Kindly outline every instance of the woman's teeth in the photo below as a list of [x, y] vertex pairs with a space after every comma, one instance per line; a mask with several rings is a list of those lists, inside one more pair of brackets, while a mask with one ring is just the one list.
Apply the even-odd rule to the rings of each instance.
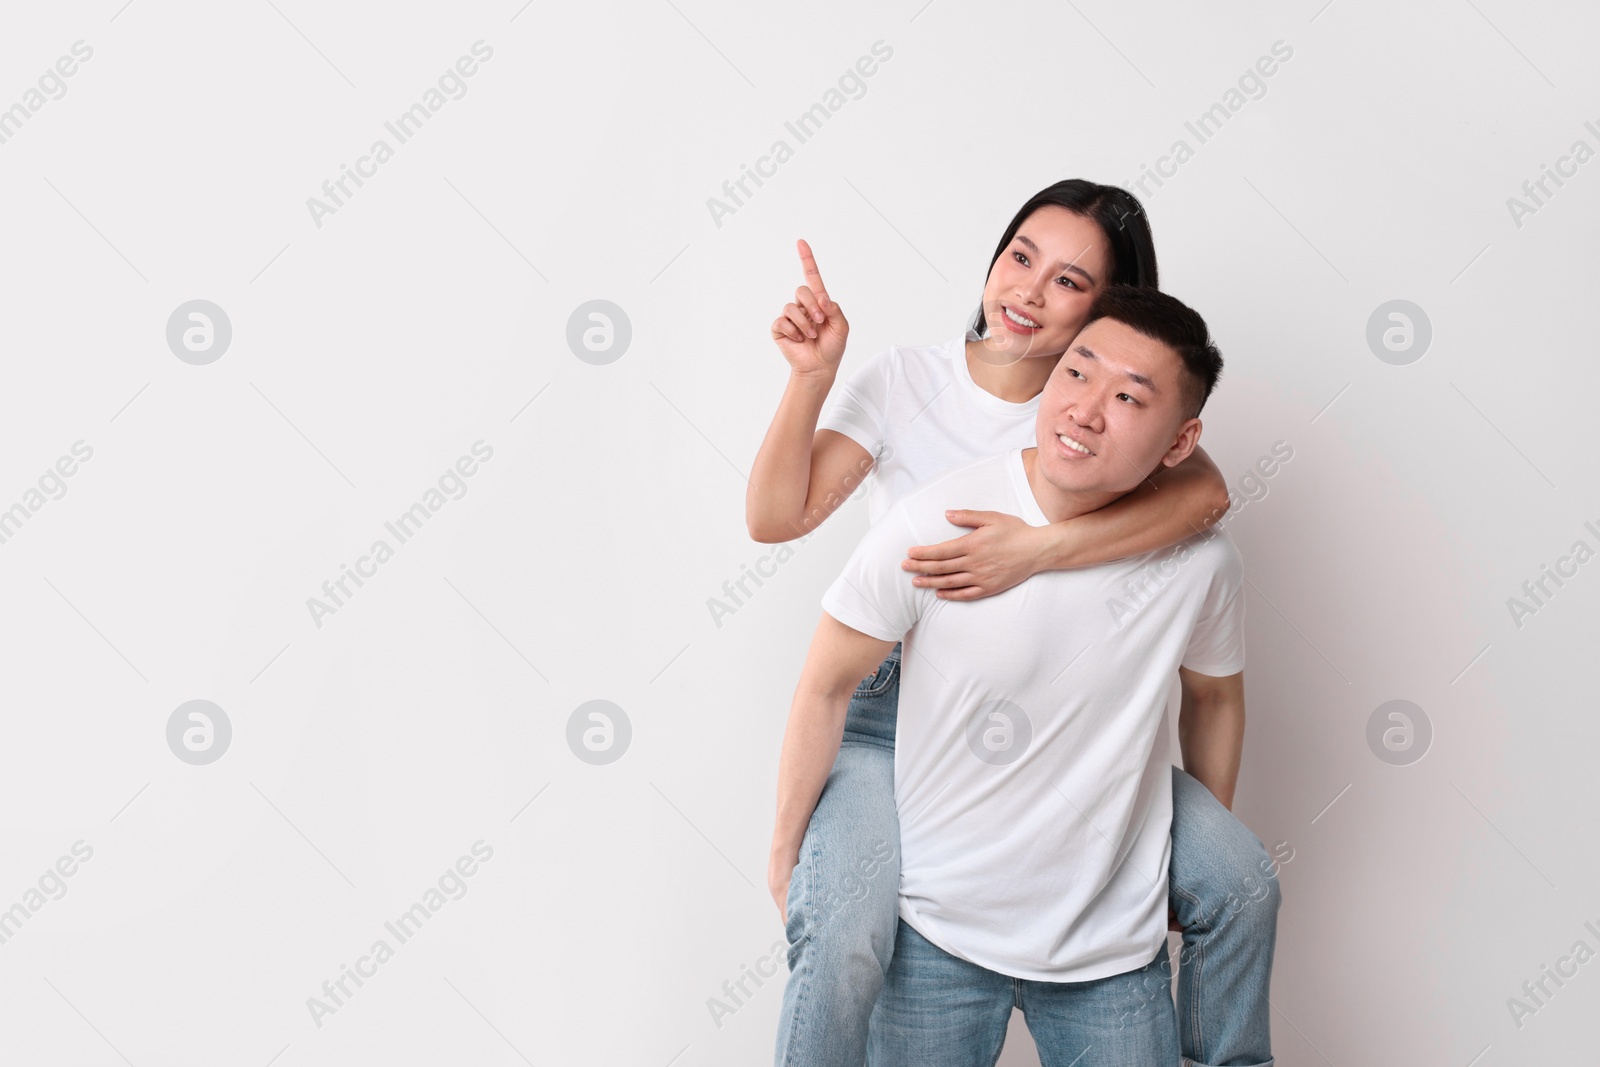
[[1014, 322], [1027, 328], [1034, 329], [1040, 328], [1039, 324], [1007, 307], [1003, 307], [1003, 311], [1007, 318]]

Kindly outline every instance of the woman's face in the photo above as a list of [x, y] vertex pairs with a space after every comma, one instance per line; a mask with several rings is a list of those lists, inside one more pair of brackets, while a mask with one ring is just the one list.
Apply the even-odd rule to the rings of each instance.
[[1098, 223], [1060, 206], [1048, 205], [1035, 210], [1022, 224], [991, 269], [983, 295], [983, 309], [989, 332], [988, 347], [1009, 362], [1023, 358], [1056, 356], [1065, 351], [1084, 323], [1094, 296], [1108, 283], [1112, 262], [1111, 249]]

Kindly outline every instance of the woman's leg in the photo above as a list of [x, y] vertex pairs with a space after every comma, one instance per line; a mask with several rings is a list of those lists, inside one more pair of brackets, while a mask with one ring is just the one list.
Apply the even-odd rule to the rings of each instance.
[[809, 823], [791, 881], [786, 905], [790, 976], [785, 987], [776, 1045], [776, 1067], [863, 1067], [869, 1021], [890, 964], [896, 935], [900, 850], [898, 821], [894, 800], [894, 732], [899, 688], [900, 646], [896, 647], [852, 697], [841, 749]]
[[1204, 785], [1180, 768], [1173, 767], [1172, 857], [1169, 870], [1170, 899], [1184, 933], [1179, 965], [1178, 1020], [1184, 1067], [1248, 1067], [1273, 1063], [1270, 1047], [1270, 1006], [1268, 1001], [1280, 892], [1275, 866], [1261, 843]]

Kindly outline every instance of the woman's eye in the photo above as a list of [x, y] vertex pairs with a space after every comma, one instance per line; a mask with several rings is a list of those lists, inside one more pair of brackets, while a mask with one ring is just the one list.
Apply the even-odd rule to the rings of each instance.
[[1025, 255], [1019, 252], [1013, 252], [1014, 257], [1021, 265], [1026, 266], [1030, 265]]
[[1058, 277], [1058, 281], [1074, 289], [1080, 288], [1074, 280], [1067, 276]]

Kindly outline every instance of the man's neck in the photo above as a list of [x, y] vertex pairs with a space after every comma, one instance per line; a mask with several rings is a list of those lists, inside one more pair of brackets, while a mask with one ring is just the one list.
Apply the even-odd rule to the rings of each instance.
[[1037, 504], [1047, 520], [1052, 523], [1063, 521], [1094, 511], [1124, 496], [1124, 492], [1099, 491], [1095, 492], [1076, 492], [1063, 490], [1048, 481], [1040, 471], [1037, 463], [1038, 447], [1022, 449], [1021, 456], [1028, 483]]

